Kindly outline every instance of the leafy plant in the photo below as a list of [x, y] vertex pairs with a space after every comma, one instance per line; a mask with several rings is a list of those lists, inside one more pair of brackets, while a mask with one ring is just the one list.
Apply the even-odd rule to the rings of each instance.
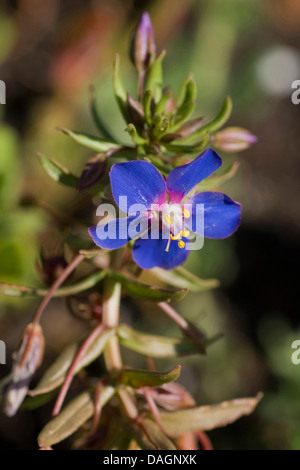
[[[163, 85], [163, 62], [165, 51], [157, 54], [154, 35], [149, 14], [143, 13], [137, 26], [131, 44], [131, 58], [138, 75], [137, 97], [127, 93], [122, 82], [119, 55], [114, 60], [113, 79], [114, 93], [132, 143], [126, 147], [110, 133], [98, 111], [93, 92], [91, 96], [91, 111], [101, 137], [59, 127], [58, 129], [76, 142], [94, 152], [78, 177], [51, 157], [44, 154], [37, 155], [44, 170], [55, 182], [77, 190], [83, 204], [94, 210], [93, 202], [117, 202], [118, 196], [127, 196], [135, 202], [146, 201], [148, 205], [142, 218], [148, 231], [148, 221], [153, 218], [158, 222], [158, 239], [145, 241], [141, 232], [134, 236], [101, 239], [99, 231], [128, 225], [132, 215], [91, 227], [89, 237], [88, 228], [93, 222], [89, 211], [83, 220], [77, 215], [78, 201], [61, 233], [62, 240], [74, 257], [68, 264], [65, 252], [51, 258], [42, 258], [40, 268], [45, 285], [40, 288], [1, 283], [0, 292], [10, 297], [43, 297], [32, 321], [25, 329], [11, 374], [2, 383], [3, 408], [8, 416], [13, 416], [20, 407], [35, 408], [56, 397], [52, 418], [38, 436], [39, 447], [47, 449], [77, 432], [77, 439], [73, 441], [73, 448], [122, 449], [164, 449], [189, 448], [185, 438], [191, 434], [199, 439], [204, 447], [203, 432], [219, 426], [224, 426], [253, 411], [261, 397], [236, 399], [211, 406], [197, 406], [187, 390], [174, 382], [180, 375], [179, 357], [206, 353], [206, 349], [221, 336], [208, 338], [198, 327], [179, 315], [170, 303], [181, 299], [189, 291], [198, 292], [219, 286], [216, 279], [200, 279], [180, 266], [189, 254], [189, 242], [192, 231], [198, 233], [194, 218], [197, 203], [204, 205], [204, 224], [199, 235], [214, 238], [225, 238], [236, 230], [240, 222], [240, 205], [216, 189], [237, 172], [237, 162], [221, 173], [214, 174], [223, 163], [213, 148], [232, 152], [242, 150], [256, 141], [249, 131], [236, 127], [220, 130], [229, 118], [232, 107], [231, 98], [226, 98], [214, 119], [192, 118], [197, 96], [196, 82], [190, 74], [185, 80], [178, 94]], [[44, 339], [39, 320], [52, 297], [65, 297], [71, 314], [77, 305], [91, 332], [77, 343], [68, 345], [46, 371], [35, 388], [29, 389], [30, 382], [43, 359]], [[182, 333], [180, 339], [136, 330], [120, 321], [121, 294], [156, 303], [163, 313], [179, 326]], [[105, 371], [96, 377], [85, 374], [82, 383], [84, 389], [64, 407], [64, 402], [75, 375], [101, 357], [105, 360]], [[169, 204], [173, 200], [181, 206], [167, 240], [160, 236], [172, 222], [171, 215], [153, 211], [149, 203]], [[120, 345], [145, 357], [148, 368], [144, 370], [131, 368], [123, 363]], [[157, 371], [154, 358], [170, 358], [175, 364], [170, 370]], [[147, 284], [138, 279], [143, 269], [150, 269], [156, 285]], [[176, 230], [184, 217], [188, 220], [184, 229]], [[123, 424], [116, 427], [114, 416]], [[182, 204], [190, 202], [191, 212]], [[74, 273], [72, 283], [65, 282]]]

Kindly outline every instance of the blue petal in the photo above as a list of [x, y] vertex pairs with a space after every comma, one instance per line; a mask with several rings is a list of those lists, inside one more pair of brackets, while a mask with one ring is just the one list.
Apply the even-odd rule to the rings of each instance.
[[[155, 167], [155, 166], [148, 162], [144, 161], [130, 161], [132, 162], [121, 163], [113, 165], [110, 172], [110, 179], [113, 196], [116, 202], [121, 209], [128, 213], [130, 206], [136, 204], [140, 204], [144, 205], [146, 209], [150, 209], [151, 204], [161, 204], [165, 202], [166, 185], [162, 176]], [[118, 199], [122, 196], [127, 196], [127, 207], [124, 201]]]
[[[185, 219], [185, 223], [190, 229], [190, 230], [207, 238], [212, 238], [221, 239], [229, 236], [236, 231], [240, 224], [241, 220], [241, 205], [222, 193], [218, 192], [203, 192], [197, 194], [188, 200], [186, 202], [187, 206], [191, 205], [191, 219]], [[204, 205], [204, 235], [203, 232], [203, 228], [197, 228], [196, 220], [197, 204]]]
[[166, 182], [167, 186], [167, 190], [170, 196], [170, 201], [173, 203], [180, 203], [181, 201], [196, 185], [209, 176], [221, 166], [222, 161], [216, 152], [211, 149], [208, 149], [191, 162], [185, 165], [180, 166], [173, 169], [168, 176]]
[[131, 239], [128, 234], [128, 227], [131, 222], [136, 219], [134, 217], [128, 217], [124, 218], [111, 220], [111, 221], [104, 225], [98, 224], [98, 226], [93, 226], [88, 229], [89, 233], [93, 240], [95, 244], [101, 248], [106, 249], [117, 249], [127, 244], [130, 239]]
[[189, 251], [185, 248], [179, 248], [177, 241], [171, 241], [168, 252], [165, 251], [168, 241], [168, 240], [160, 238], [158, 239], [144, 239], [140, 238], [135, 241], [133, 248], [133, 258], [136, 264], [143, 269], [150, 269], [155, 267], [159, 267], [168, 270], [170, 270], [184, 263], [189, 255]]

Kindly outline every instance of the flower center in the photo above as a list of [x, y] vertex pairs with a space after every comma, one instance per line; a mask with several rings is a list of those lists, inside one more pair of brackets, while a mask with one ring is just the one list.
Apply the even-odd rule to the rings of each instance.
[[179, 242], [178, 243], [179, 248], [183, 249], [185, 246], [185, 242], [180, 238], [189, 236], [190, 232], [189, 230], [185, 229], [184, 222], [184, 218], [190, 218], [190, 214], [189, 210], [178, 205], [173, 204], [173, 205], [168, 204], [162, 212], [162, 220], [163, 226], [169, 230], [170, 234], [167, 245], [165, 251], [168, 252], [170, 246], [171, 240]]

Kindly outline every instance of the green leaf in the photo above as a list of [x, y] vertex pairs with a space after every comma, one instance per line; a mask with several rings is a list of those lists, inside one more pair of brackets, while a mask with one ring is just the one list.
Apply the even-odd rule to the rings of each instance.
[[163, 114], [165, 114], [165, 110], [166, 104], [168, 101], [172, 96], [171, 90], [168, 88], [163, 90], [162, 96], [160, 100], [157, 104], [155, 110], [155, 114], [158, 115], [162, 113]]
[[[199, 354], [199, 348], [193, 341], [187, 338], [171, 338], [163, 336], [153, 335], [134, 330], [127, 326], [123, 325], [118, 328], [118, 335], [122, 345], [136, 352], [150, 357], [163, 358], [185, 356], [195, 354]], [[203, 340], [203, 346], [205, 349], [206, 340]]]
[[22, 404], [20, 408], [20, 410], [34, 410], [39, 408], [50, 402], [57, 394], [56, 390], [53, 390], [48, 393], [43, 394], [32, 397], [31, 396], [27, 396]]
[[177, 110], [174, 120], [174, 124], [170, 126], [171, 132], [174, 132], [181, 127], [181, 126], [190, 116], [193, 112], [195, 108], [197, 93], [197, 89], [195, 80], [191, 77], [187, 77], [189, 78], [185, 81], [185, 86], [184, 95], [183, 99], [182, 104], [180, 104]]
[[160, 268], [155, 268], [150, 271], [159, 279], [169, 284], [180, 288], [184, 288], [189, 290], [193, 292], [199, 292], [218, 287], [220, 282], [216, 279], [202, 279], [191, 273], [182, 267], [178, 267], [171, 271], [166, 271]]
[[142, 450], [176, 450], [174, 443], [166, 436], [155, 422], [152, 419], [144, 418], [140, 426], [135, 428], [135, 438], [137, 442]]
[[113, 66], [113, 87], [115, 96], [120, 110], [126, 122], [127, 122], [127, 94], [123, 85], [120, 75], [120, 59], [119, 54], [115, 54], [115, 60]]
[[[203, 138], [196, 142], [192, 145], [186, 145], [182, 143], [183, 139], [180, 141], [174, 141], [171, 143], [163, 143], [163, 145], [169, 152], [176, 153], [180, 153], [182, 154], [200, 152], [206, 147], [209, 141], [210, 137], [209, 133], [207, 132], [204, 136]], [[181, 159], [177, 157], [176, 161], [177, 166], [179, 166], [177, 163]], [[180, 165], [182, 164], [181, 162]]]
[[[53, 293], [52, 297], [63, 297], [76, 294], [84, 291], [89, 289], [93, 287], [103, 280], [106, 275], [107, 274], [105, 270], [101, 270], [72, 285], [62, 287], [58, 289]], [[0, 282], [0, 294], [13, 297], [43, 297], [48, 293], [48, 289], [28, 287], [24, 286], [7, 283]]]
[[225, 426], [235, 421], [245, 415], [251, 414], [262, 397], [262, 393], [253, 398], [244, 398], [223, 402], [219, 404], [199, 407], [168, 412], [160, 412], [160, 417], [165, 430], [169, 436], [177, 437], [188, 432], [203, 431], [208, 431], [216, 428]]
[[121, 148], [121, 146], [114, 142], [102, 139], [99, 137], [93, 136], [89, 134], [74, 131], [61, 127], [56, 128], [72, 138], [76, 142], [86, 147], [91, 149], [96, 152], [100, 153], [104, 153], [112, 150], [116, 150]]
[[[62, 411], [59, 415], [46, 424], [46, 425], [38, 436], [38, 442], [41, 447], [48, 447], [60, 442], [70, 436], [86, 422], [90, 418], [91, 418], [94, 412], [94, 408], [93, 395], [88, 392], [84, 392], [70, 402]], [[115, 392], [114, 388], [109, 386], [105, 387], [101, 387], [100, 406], [104, 406], [108, 402]]]
[[[192, 145], [185, 144], [185, 137], [179, 140], [175, 140], [171, 143], [162, 143], [168, 151], [174, 153], [186, 154], [191, 153], [196, 153], [195, 157], [196, 159], [197, 155], [205, 149], [210, 140], [210, 136], [209, 132], [206, 132], [203, 137]], [[186, 155], [173, 158], [173, 166], [180, 166], [187, 163], [187, 157]], [[189, 159], [193, 157], [188, 157]]]
[[93, 87], [90, 87], [90, 104], [92, 116], [97, 127], [100, 132], [103, 136], [104, 137], [110, 141], [116, 142], [115, 141], [115, 140], [111, 133], [108, 130], [103, 122], [101, 117], [98, 111], [95, 95]]
[[233, 177], [237, 172], [239, 166], [239, 162], [236, 161], [225, 170], [222, 174], [213, 176], [207, 178], [196, 187], [196, 192], [216, 188], [223, 184], [225, 182]]
[[48, 175], [55, 181], [67, 186], [75, 188], [79, 179], [68, 170], [52, 158], [42, 153], [38, 153], [37, 155], [39, 159], [41, 164]]
[[123, 288], [129, 295], [146, 300], [158, 302], [173, 300], [180, 300], [186, 295], [187, 291], [185, 288], [177, 290], [169, 290], [158, 287], [153, 287], [130, 278], [118, 272], [110, 272], [109, 275], [115, 280], [121, 283]]
[[126, 385], [134, 388], [147, 387], [157, 387], [161, 386], [166, 383], [174, 381], [179, 377], [180, 373], [180, 367], [179, 365], [166, 372], [160, 372], [145, 370], [138, 370], [130, 369], [126, 370], [118, 371], [115, 378], [119, 384]]
[[232, 102], [231, 97], [227, 96], [224, 101], [219, 112], [216, 117], [201, 127], [198, 131], [193, 134], [187, 139], [184, 141], [189, 142], [199, 138], [199, 137], [203, 135], [207, 132], [213, 133], [222, 127], [228, 120], [231, 114], [232, 110]]
[[125, 129], [125, 130], [130, 136], [132, 140], [135, 145], [143, 145], [147, 143], [147, 140], [143, 138], [138, 134], [135, 126], [133, 125], [135, 124], [130, 123]]
[[163, 81], [162, 66], [162, 62], [164, 57], [167, 51], [163, 50], [160, 55], [159, 55], [151, 66], [149, 70], [145, 88], [147, 90], [151, 90], [154, 98], [155, 102], [158, 103], [162, 96], [162, 85]]
[[[56, 360], [45, 373], [36, 387], [28, 392], [29, 396], [34, 396], [46, 393], [57, 388], [62, 384], [71, 365], [76, 355], [78, 348], [78, 344], [75, 343], [67, 346]], [[82, 358], [79, 362], [74, 373], [77, 373], [92, 362], [101, 355], [108, 341], [114, 334], [114, 330], [103, 330], [91, 344]]]

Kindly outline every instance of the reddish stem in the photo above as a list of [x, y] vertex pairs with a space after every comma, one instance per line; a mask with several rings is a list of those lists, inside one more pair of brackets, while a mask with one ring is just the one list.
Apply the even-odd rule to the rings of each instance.
[[143, 390], [145, 399], [146, 399], [147, 403], [155, 421], [158, 426], [164, 434], [167, 434], [166, 431], [163, 426], [159, 413], [159, 411], [155, 402], [153, 398], [149, 389], [145, 387]]
[[203, 450], [213, 450], [213, 446], [211, 441], [207, 434], [205, 432], [201, 431], [197, 431], [196, 433], [200, 442], [201, 446]]
[[203, 349], [203, 345], [200, 343], [199, 338], [193, 329], [186, 320], [179, 315], [168, 303], [164, 302], [159, 302], [158, 305], [174, 322], [178, 324], [180, 328], [184, 331], [186, 335], [190, 338], [202, 349]]
[[91, 344], [100, 333], [104, 330], [104, 324], [99, 324], [90, 334], [83, 343], [79, 349], [74, 359], [70, 368], [69, 369], [64, 382], [61, 388], [58, 396], [52, 413], [52, 418], [59, 414], [65, 398], [70, 386], [74, 376], [76, 373], [76, 368], [80, 362], [85, 353]]
[[57, 280], [53, 284], [41, 302], [36, 311], [33, 320], [34, 323], [39, 323], [42, 314], [52, 297], [54, 293], [61, 285], [71, 273], [84, 259], [84, 255], [78, 254], [73, 260], [63, 271]]

